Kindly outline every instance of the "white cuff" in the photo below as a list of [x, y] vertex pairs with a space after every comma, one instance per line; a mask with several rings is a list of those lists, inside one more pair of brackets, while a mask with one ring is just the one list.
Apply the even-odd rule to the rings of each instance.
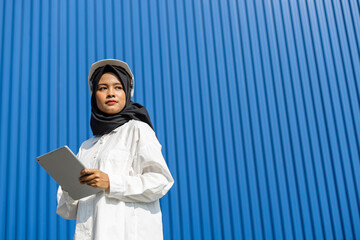
[[73, 204], [77, 202], [77, 200], [72, 199], [72, 198], [68, 193], [67, 191], [63, 190], [63, 194], [65, 201], [69, 204]]
[[123, 196], [126, 189], [125, 190], [124, 176], [112, 174], [108, 174], [109, 178], [110, 185], [109, 190], [106, 190], [105, 193], [108, 197], [113, 197], [118, 198]]

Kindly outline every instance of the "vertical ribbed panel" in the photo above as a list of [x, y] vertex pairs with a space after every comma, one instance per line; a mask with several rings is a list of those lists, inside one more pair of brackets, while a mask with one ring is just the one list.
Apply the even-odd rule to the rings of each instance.
[[158, 137], [163, 146], [163, 153], [175, 180], [175, 185], [162, 200], [165, 239], [325, 239], [360, 239], [360, 142], [360, 3], [356, 0], [327, 0], [323, 1], [279, 0], [226, 0], [143, 1], [135, 0], [55, 0], [0, 0], [0, 132], [0, 239], [72, 239], [75, 222], [62, 219], [55, 214], [57, 185], [36, 162], [35, 157], [66, 144], [76, 153], [82, 141], [92, 136], [89, 124], [90, 114], [90, 98], [87, 86], [87, 73], [92, 62], [104, 58], [118, 58], [128, 62], [135, 75], [135, 101], [145, 105], [148, 109]]

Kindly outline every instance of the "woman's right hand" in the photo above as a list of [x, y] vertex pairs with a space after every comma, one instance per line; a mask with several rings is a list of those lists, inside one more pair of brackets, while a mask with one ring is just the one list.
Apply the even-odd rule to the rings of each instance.
[[93, 187], [102, 189], [107, 190], [110, 188], [110, 183], [109, 179], [108, 174], [105, 173], [97, 169], [83, 169], [81, 172], [81, 176], [79, 179], [79, 180], [81, 184], [86, 184]]

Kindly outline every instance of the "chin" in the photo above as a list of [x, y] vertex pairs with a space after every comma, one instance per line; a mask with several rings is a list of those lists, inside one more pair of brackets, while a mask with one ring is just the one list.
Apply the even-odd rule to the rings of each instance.
[[103, 106], [100, 108], [98, 109], [105, 113], [111, 115], [117, 114], [117, 113], [121, 112], [123, 108], [121, 108], [113, 106], [109, 107], [110, 106]]
[[121, 111], [105, 111], [106, 114], [113, 115], [118, 113]]
[[122, 109], [118, 110], [120, 109], [102, 109], [104, 110], [100, 110], [107, 114], [112, 115], [119, 113], [121, 110]]

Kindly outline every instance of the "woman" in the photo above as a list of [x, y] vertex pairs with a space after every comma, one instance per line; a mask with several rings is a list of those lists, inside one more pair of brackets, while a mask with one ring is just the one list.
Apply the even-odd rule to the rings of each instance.
[[75, 201], [59, 186], [57, 197], [58, 202], [57, 213], [65, 219], [76, 219], [75, 239], [163, 239], [162, 220], [159, 199], [166, 194], [174, 182], [161, 152], [161, 147], [155, 134], [148, 113], [144, 107], [131, 101], [134, 90], [134, 81], [132, 73], [127, 64], [119, 60], [108, 59], [95, 62], [91, 67], [88, 80], [91, 94], [91, 119], [90, 124], [94, 137], [82, 143], [77, 157], [87, 168], [80, 173], [79, 182], [93, 187], [103, 189], [100, 193]]

